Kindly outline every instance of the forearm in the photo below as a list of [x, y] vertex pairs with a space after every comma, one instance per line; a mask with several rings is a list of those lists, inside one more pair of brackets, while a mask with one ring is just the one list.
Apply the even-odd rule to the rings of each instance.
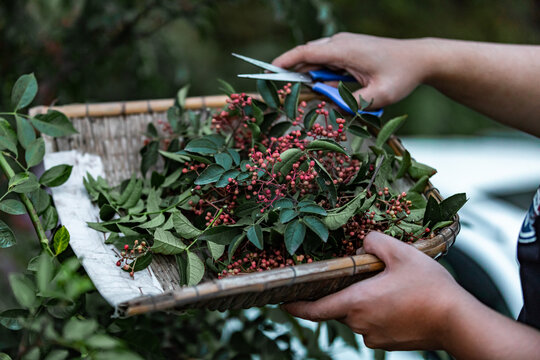
[[540, 137], [540, 57], [540, 46], [513, 45], [484, 43], [439, 39], [421, 39], [427, 56], [422, 60], [426, 69], [424, 83], [432, 86], [451, 98], [484, 114], [500, 122]]
[[488, 308], [469, 295], [464, 292], [452, 311], [448, 313], [446, 331], [442, 336], [441, 343], [446, 350], [458, 359], [488, 359], [492, 360], [503, 359], [532, 359], [540, 357], [540, 332], [528, 326], [521, 324], [498, 313]]

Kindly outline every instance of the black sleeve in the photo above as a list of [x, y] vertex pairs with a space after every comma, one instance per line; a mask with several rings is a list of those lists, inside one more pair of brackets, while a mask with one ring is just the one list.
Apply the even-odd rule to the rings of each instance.
[[531, 230], [534, 230], [535, 236], [526, 242], [520, 241], [518, 245], [518, 257], [520, 264], [520, 274], [523, 292], [524, 304], [523, 308], [517, 320], [540, 330], [540, 240], [537, 238], [540, 233], [540, 217], [535, 217]]

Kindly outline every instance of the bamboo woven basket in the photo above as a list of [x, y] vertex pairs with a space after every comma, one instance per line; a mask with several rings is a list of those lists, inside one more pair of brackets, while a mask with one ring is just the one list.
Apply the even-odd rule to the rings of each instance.
[[[195, 286], [181, 287], [174, 257], [155, 256], [150, 268], [164, 291], [158, 294], [135, 296], [115, 304], [119, 316], [130, 316], [155, 311], [175, 311], [191, 308], [201, 308], [222, 311], [299, 300], [314, 300], [342, 289], [358, 281], [372, 276], [384, 269], [384, 264], [375, 256], [364, 254], [322, 261], [216, 280], [207, 281]], [[173, 103], [173, 99], [68, 105], [52, 108], [63, 112], [70, 118], [79, 133], [69, 137], [55, 139], [45, 136], [48, 152], [58, 152], [72, 150], [99, 155], [103, 163], [105, 175], [110, 183], [115, 184], [137, 172], [140, 161], [139, 152], [147, 124], [166, 118], [166, 111]], [[453, 223], [440, 231], [434, 238], [416, 242], [413, 246], [434, 258], [444, 254], [454, 242], [460, 228], [457, 215]], [[187, 98], [186, 109], [198, 109], [207, 113], [209, 108], [219, 108], [225, 105], [225, 96]], [[399, 156], [405, 151], [401, 142], [392, 136], [388, 143]], [[423, 195], [433, 195], [441, 202], [441, 194], [429, 183]], [[30, 110], [31, 115], [44, 113], [50, 108], [36, 107]], [[100, 291], [99, 277], [88, 273]], [[312, 99], [314, 95], [302, 95], [305, 100]], [[122, 271], [111, 264], [111, 271]], [[86, 255], [76, 252], [80, 258]], [[122, 281], [133, 281], [127, 277]], [[87, 194], [79, 194], [79, 199]]]

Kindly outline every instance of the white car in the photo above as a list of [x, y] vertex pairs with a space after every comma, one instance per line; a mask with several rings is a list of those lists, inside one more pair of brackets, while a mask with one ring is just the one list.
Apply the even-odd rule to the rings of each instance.
[[[463, 192], [467, 193], [468, 203], [459, 211], [462, 227], [454, 245], [441, 261], [456, 278], [461, 285], [485, 304], [512, 318], [517, 318], [523, 303], [519, 275], [519, 269], [516, 255], [517, 239], [523, 220], [534, 194], [540, 183], [540, 140], [520, 133], [511, 133], [498, 136], [437, 138], [402, 138], [402, 142], [416, 160], [435, 167], [439, 172], [430, 179], [444, 197]], [[363, 348], [358, 352], [344, 346], [337, 345], [329, 351], [334, 359], [373, 359], [373, 351]], [[419, 352], [392, 352], [386, 354], [386, 359], [420, 359], [424, 358]], [[434, 352], [430, 358], [438, 358]], [[363, 342], [359, 336], [359, 343]]]

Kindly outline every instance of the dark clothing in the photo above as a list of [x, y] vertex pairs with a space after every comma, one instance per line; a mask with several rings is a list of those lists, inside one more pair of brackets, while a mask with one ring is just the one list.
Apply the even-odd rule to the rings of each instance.
[[520, 274], [523, 292], [524, 304], [523, 308], [517, 320], [540, 330], [540, 233], [540, 187], [536, 193], [528, 213], [523, 223], [518, 242], [518, 258], [520, 265]]

